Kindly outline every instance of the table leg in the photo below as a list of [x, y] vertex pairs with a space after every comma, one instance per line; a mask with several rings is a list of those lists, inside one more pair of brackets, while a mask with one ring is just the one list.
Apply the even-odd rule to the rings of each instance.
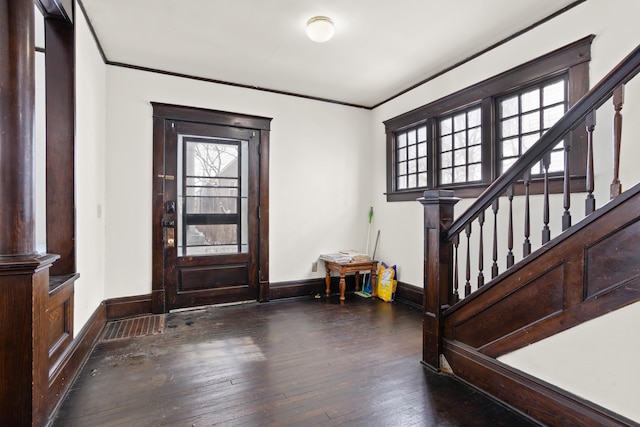
[[361, 272], [357, 271], [355, 273], [355, 291], [360, 291], [360, 273]]
[[326, 296], [329, 297], [330, 295], [330, 269], [328, 268], [326, 268], [326, 275], [325, 279], [326, 289]]
[[373, 297], [377, 297], [377, 264], [376, 264], [372, 267], [374, 267], [371, 271], [372, 280], [371, 285], [372, 283], [372, 289], [371, 293]]
[[340, 301], [344, 301], [345, 299], [345, 288], [346, 290], [345, 274], [342, 272], [341, 272], [339, 285], [340, 291]]

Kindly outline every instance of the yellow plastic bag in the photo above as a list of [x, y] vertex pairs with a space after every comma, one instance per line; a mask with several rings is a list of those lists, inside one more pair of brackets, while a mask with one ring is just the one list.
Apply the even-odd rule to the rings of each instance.
[[395, 273], [395, 269], [392, 267], [388, 267], [383, 264], [380, 268], [378, 273], [377, 294], [378, 298], [379, 298], [386, 302], [390, 302], [394, 300], [396, 290], [397, 286], [397, 280], [394, 280]]

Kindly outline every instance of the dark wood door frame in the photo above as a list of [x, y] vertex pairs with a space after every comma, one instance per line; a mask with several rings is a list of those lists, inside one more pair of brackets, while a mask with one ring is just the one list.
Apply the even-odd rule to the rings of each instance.
[[269, 300], [269, 184], [269, 142], [271, 118], [262, 117], [198, 108], [151, 102], [153, 109], [153, 141], [154, 147], [153, 170], [153, 206], [152, 219], [153, 223], [152, 246], [152, 307], [154, 313], [165, 313], [168, 309], [166, 298], [164, 279], [164, 259], [163, 252], [165, 247], [162, 221], [164, 213], [165, 167], [165, 157], [164, 148], [166, 127], [167, 121], [180, 121], [209, 124], [254, 130], [259, 133], [260, 142], [259, 151], [259, 223], [258, 274], [258, 301], [264, 302]]

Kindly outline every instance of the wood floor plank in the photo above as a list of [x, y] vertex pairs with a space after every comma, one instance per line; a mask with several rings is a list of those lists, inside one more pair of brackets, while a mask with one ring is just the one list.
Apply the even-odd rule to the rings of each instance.
[[53, 426], [207, 426], [220, 425], [243, 426], [475, 426], [532, 426], [536, 424], [450, 377], [433, 373], [420, 365], [422, 332], [420, 311], [404, 305], [348, 296], [344, 305], [336, 299], [296, 299], [260, 304], [214, 307], [165, 315], [164, 334], [101, 342], [97, 345], [59, 410]]

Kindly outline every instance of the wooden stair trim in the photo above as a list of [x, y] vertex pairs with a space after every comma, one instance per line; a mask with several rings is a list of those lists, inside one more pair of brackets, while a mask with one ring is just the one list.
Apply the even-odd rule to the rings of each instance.
[[545, 425], [572, 426], [638, 426], [635, 422], [595, 404], [489, 357], [460, 342], [445, 340], [444, 347], [444, 355], [455, 376], [468, 384]]
[[[590, 250], [613, 236], [632, 230], [634, 236], [639, 233], [640, 223], [636, 213], [640, 211], [640, 185], [636, 185], [621, 196], [579, 223], [560, 236], [505, 272], [474, 294], [444, 311], [445, 320], [444, 333], [446, 338], [463, 342], [493, 357], [497, 357], [634, 302], [640, 300], [640, 279], [631, 264], [628, 278], [602, 289], [589, 284], [590, 266], [586, 263]], [[513, 318], [521, 322], [495, 322], [495, 327], [486, 325], [498, 311], [509, 314], [514, 310], [528, 310]]]

